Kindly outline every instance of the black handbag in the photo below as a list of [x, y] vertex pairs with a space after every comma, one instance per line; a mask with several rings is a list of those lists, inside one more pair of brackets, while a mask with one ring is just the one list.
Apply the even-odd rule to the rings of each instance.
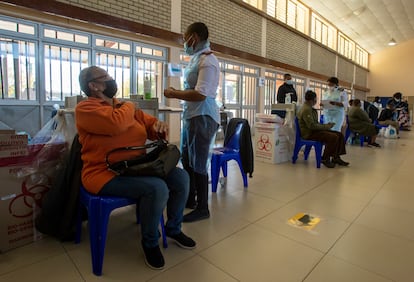
[[[114, 172], [118, 175], [127, 176], [153, 176], [162, 178], [166, 178], [170, 171], [175, 168], [180, 158], [180, 152], [176, 145], [170, 144], [165, 140], [159, 138], [159, 140], [140, 146], [122, 147], [114, 149], [107, 153], [106, 158], [106, 162], [108, 169]], [[116, 152], [127, 151], [136, 151], [149, 149], [154, 147], [154, 149], [147, 153], [131, 159], [119, 161], [114, 163], [110, 163], [109, 158], [110, 155]]]

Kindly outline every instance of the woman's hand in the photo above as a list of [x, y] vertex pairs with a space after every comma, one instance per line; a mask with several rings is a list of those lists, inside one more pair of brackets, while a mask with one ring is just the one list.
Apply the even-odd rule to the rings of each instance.
[[154, 124], [153, 127], [155, 131], [155, 132], [163, 134], [167, 137], [169, 128], [167, 123], [157, 120]]
[[174, 98], [174, 92], [176, 89], [172, 87], [168, 87], [168, 88], [164, 90], [164, 96], [168, 98]]

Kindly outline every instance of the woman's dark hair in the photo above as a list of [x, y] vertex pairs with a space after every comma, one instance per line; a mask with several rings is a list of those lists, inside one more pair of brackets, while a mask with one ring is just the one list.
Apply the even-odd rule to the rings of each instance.
[[378, 97], [377, 95], [374, 99], [375, 103], [376, 102], [381, 99], [380, 98], [379, 95]]
[[340, 84], [339, 83], [339, 82], [338, 78], [334, 77], [330, 77], [327, 81], [332, 83], [336, 85]]
[[307, 90], [305, 94], [305, 100], [308, 101], [312, 101], [316, 98], [316, 94], [315, 92], [311, 90]]
[[196, 22], [187, 27], [186, 34], [196, 33], [200, 38], [203, 41], [208, 39], [209, 35], [208, 29], [206, 25], [204, 23], [200, 22]]
[[402, 99], [402, 94], [403, 93], [397, 92], [392, 96], [397, 99]]

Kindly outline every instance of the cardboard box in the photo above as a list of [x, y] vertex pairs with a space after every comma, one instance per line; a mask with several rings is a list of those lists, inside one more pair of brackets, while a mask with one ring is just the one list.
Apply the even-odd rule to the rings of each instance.
[[16, 133], [15, 130], [11, 129], [0, 129], [0, 134], [14, 134]]
[[[61, 153], [64, 148], [65, 144], [43, 144], [28, 147], [29, 155], [24, 157], [17, 157], [0, 159], [0, 177], [2, 184], [0, 191], [0, 252], [2, 252], [21, 246], [40, 239], [43, 236], [34, 228], [34, 219], [41, 209], [43, 196], [50, 189]], [[41, 161], [40, 169], [34, 170], [32, 165], [37, 161]]]
[[24, 146], [28, 145], [28, 135], [24, 134], [23, 135], [9, 134], [0, 134], [0, 146]]
[[255, 128], [255, 156], [256, 160], [264, 162], [273, 164], [287, 162], [291, 157], [291, 153], [289, 147], [288, 137], [287, 137], [285, 128], [277, 124], [265, 123], [256, 123]]
[[83, 100], [87, 99], [88, 98], [80, 95], [78, 95], [76, 96], [65, 97], [65, 108], [75, 108], [77, 104]]
[[22, 156], [26, 156], [29, 154], [27, 146], [0, 146], [0, 158], [15, 157]]

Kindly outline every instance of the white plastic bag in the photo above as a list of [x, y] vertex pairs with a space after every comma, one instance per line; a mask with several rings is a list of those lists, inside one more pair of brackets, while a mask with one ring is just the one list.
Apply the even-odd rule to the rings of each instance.
[[393, 126], [389, 125], [385, 130], [384, 137], [387, 138], [391, 139], [395, 139], [397, 138], [397, 134], [396, 130]]

